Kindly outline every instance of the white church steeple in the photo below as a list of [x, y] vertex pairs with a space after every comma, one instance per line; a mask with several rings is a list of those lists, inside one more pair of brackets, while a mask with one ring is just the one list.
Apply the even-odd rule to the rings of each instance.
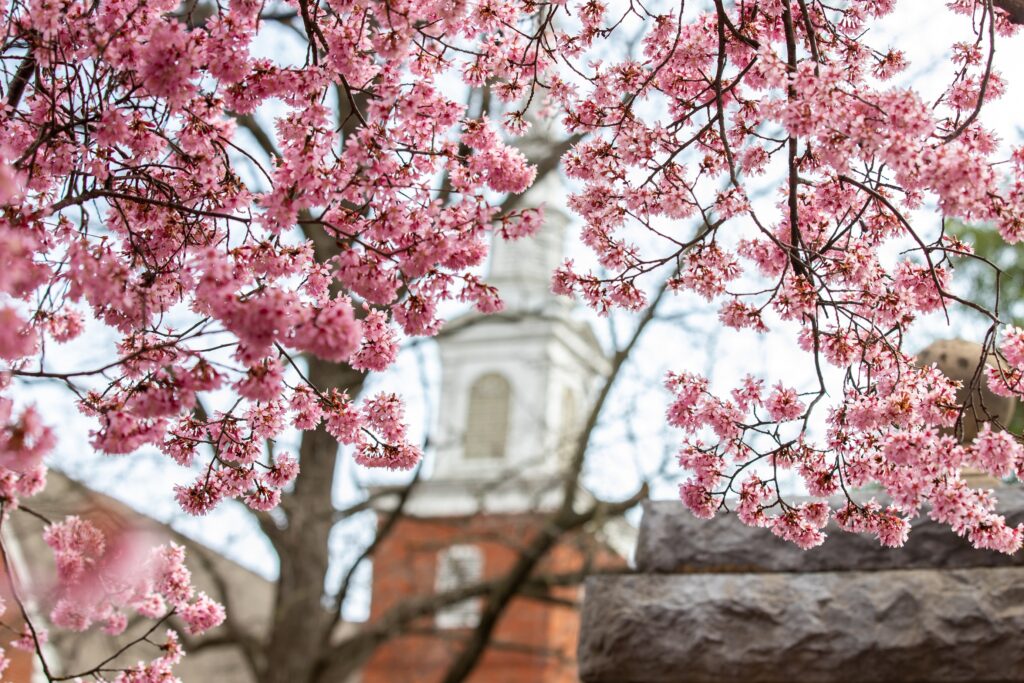
[[574, 318], [570, 301], [551, 293], [551, 274], [563, 259], [568, 218], [557, 208], [564, 200], [564, 189], [553, 172], [543, 186], [532, 189], [526, 203], [533, 205], [547, 200], [546, 220], [536, 236], [513, 242], [496, 241], [486, 281], [496, 286], [507, 307], [502, 313], [487, 316], [471, 313], [450, 322], [438, 339], [441, 359], [441, 393], [435, 455], [428, 481], [422, 482], [414, 514], [432, 514], [424, 505], [444, 515], [472, 514], [479, 511], [508, 512], [536, 507], [543, 486], [556, 491], [559, 473], [576, 441], [593, 399], [597, 379], [607, 371], [607, 360], [588, 324]]
[[560, 207], [564, 203], [565, 187], [555, 173], [551, 173], [530, 190], [526, 198], [530, 205], [545, 205], [544, 222], [536, 234], [528, 238], [511, 241], [496, 238], [492, 245], [487, 282], [499, 288], [506, 311], [527, 312], [539, 312], [555, 309], [569, 309], [572, 302], [551, 292], [551, 276], [564, 259], [564, 247], [570, 219]]

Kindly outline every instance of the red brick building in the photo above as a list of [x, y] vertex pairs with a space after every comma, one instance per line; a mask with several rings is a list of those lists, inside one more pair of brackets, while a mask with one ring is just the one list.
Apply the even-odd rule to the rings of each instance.
[[[503, 575], [518, 560], [517, 542], [527, 542], [537, 532], [540, 516], [479, 516], [469, 518], [406, 520], [399, 524], [376, 554], [371, 622], [409, 596], [428, 596], [438, 590], [457, 588], [458, 578], [453, 579], [453, 564], [462, 570], [464, 581], [471, 582]], [[473, 683], [569, 683], [577, 680], [575, 653], [580, 619], [575, 605], [581, 597], [579, 586], [553, 587], [547, 597], [515, 597], [500, 619], [486, 653], [469, 680]], [[479, 602], [471, 600], [421, 620], [413, 634], [389, 641], [377, 651], [363, 675], [363, 683], [437, 683], [475, 626]], [[592, 536], [580, 535], [556, 547], [534, 575], [542, 577], [580, 573], [586, 566], [621, 566], [625, 561]]]

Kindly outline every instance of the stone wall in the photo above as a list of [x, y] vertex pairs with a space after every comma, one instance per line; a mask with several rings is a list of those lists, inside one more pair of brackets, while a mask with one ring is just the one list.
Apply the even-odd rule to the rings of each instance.
[[[882, 549], [872, 538], [842, 533], [832, 534], [823, 546], [804, 552], [727, 514], [707, 522], [696, 519], [675, 502], [655, 502], [646, 507], [636, 554], [637, 575], [592, 577], [587, 581], [579, 649], [580, 675], [585, 683], [783, 683], [1007, 682], [1024, 680], [1024, 558], [974, 550], [947, 528], [925, 519], [919, 520], [903, 550]], [[1000, 493], [1005, 515], [1014, 522], [1024, 521], [1024, 492], [1009, 489]]]

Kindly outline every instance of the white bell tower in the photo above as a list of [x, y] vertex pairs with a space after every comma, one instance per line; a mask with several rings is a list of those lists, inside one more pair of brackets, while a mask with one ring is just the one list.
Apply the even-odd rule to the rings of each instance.
[[556, 208], [563, 203], [565, 189], [555, 173], [530, 191], [527, 204], [536, 205], [548, 199], [544, 223], [537, 235], [512, 242], [495, 239], [486, 281], [496, 286], [506, 306], [502, 313], [487, 315], [469, 313], [448, 323], [438, 339], [441, 361], [441, 396], [434, 463], [429, 477], [421, 482], [408, 511], [418, 516], [458, 516], [482, 512], [517, 513], [549, 506], [561, 493], [559, 473], [572, 453], [593, 400], [597, 380], [608, 371], [608, 361], [589, 325], [572, 317], [572, 302], [551, 292], [551, 275], [563, 259], [568, 217]]

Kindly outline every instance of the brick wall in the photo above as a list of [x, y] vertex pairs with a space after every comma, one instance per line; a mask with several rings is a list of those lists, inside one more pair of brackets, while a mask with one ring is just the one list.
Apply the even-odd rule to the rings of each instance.
[[[403, 599], [434, 594], [439, 552], [454, 544], [473, 544], [482, 550], [484, 579], [494, 577], [509, 569], [518, 557], [517, 549], [527, 544], [540, 527], [540, 517], [523, 515], [424, 520], [408, 518], [400, 522], [375, 554], [371, 622]], [[575, 654], [579, 625], [578, 612], [573, 606], [521, 597], [514, 599], [498, 622], [491, 644], [469, 680], [473, 683], [567, 683], [577, 680]], [[377, 651], [364, 672], [364, 683], [437, 683], [462, 647], [469, 629], [437, 629], [432, 616], [417, 623], [412, 634], [390, 640]], [[538, 570], [538, 575], [579, 572], [587, 557], [600, 566], [620, 565], [624, 562], [586, 536], [574, 536], [555, 548]], [[574, 602], [581, 596], [578, 586], [553, 588], [552, 595], [560, 600]]]

